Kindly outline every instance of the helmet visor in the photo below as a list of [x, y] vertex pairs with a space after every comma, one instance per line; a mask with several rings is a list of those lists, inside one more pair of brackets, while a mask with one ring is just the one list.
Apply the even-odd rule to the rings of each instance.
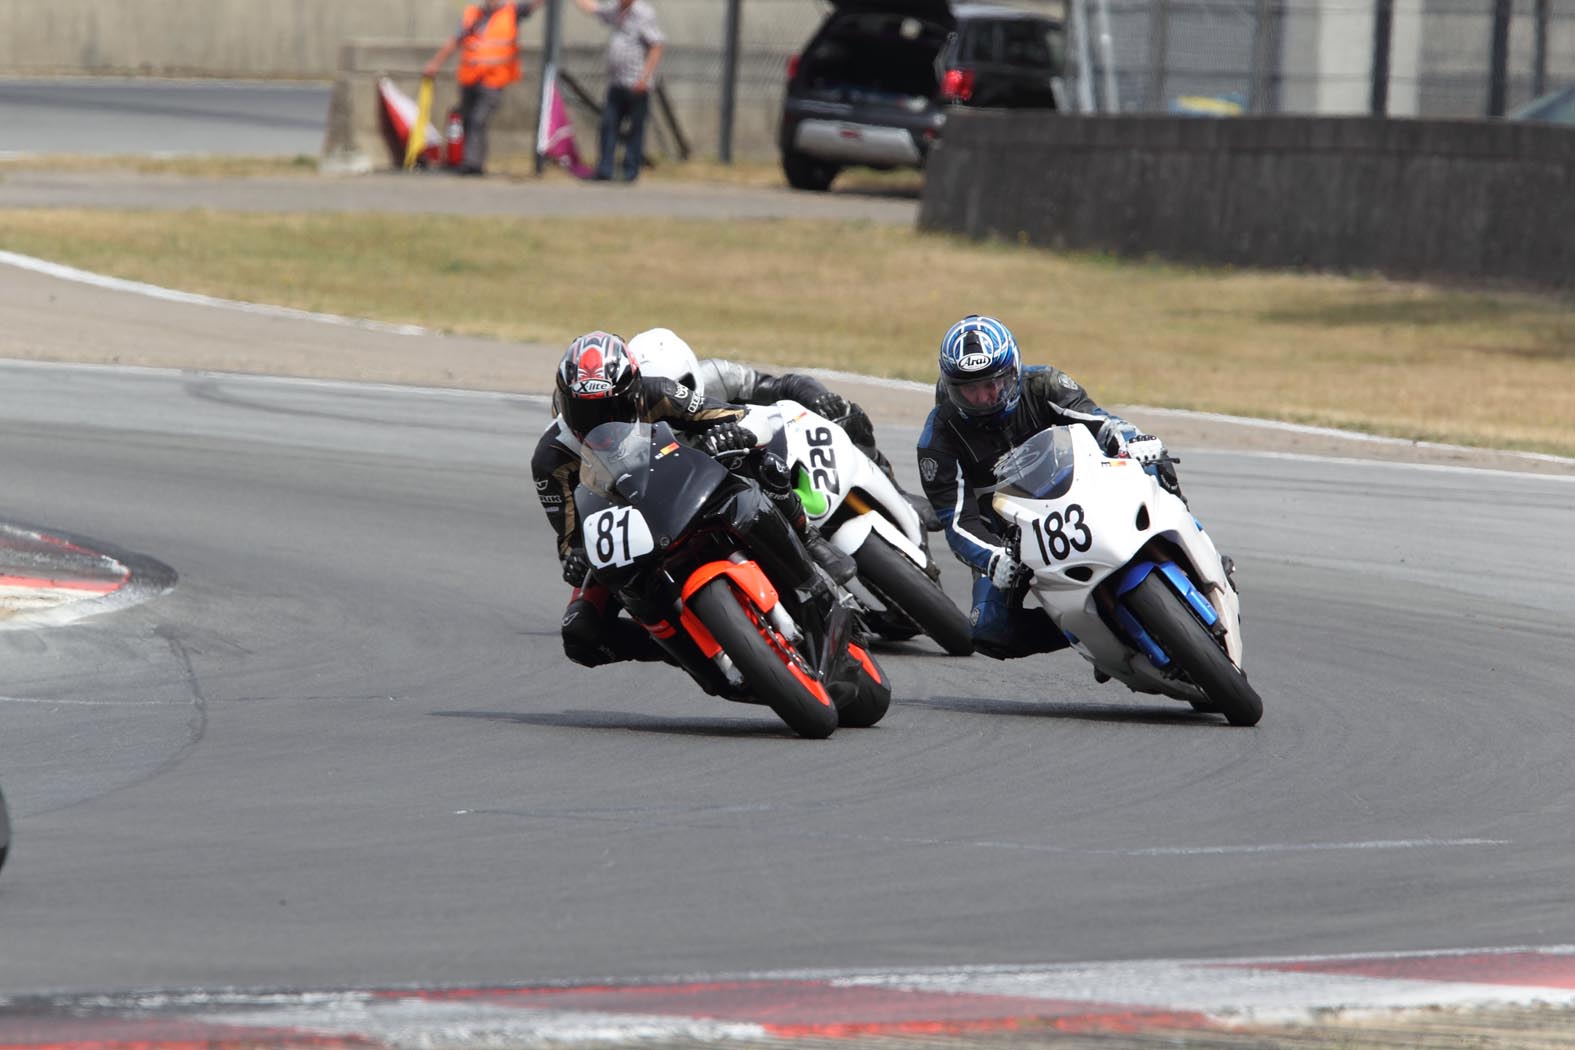
[[972, 416], [990, 415], [1004, 408], [1011, 396], [1016, 380], [1015, 372], [1010, 371], [991, 377], [977, 380], [948, 382], [947, 387], [949, 398], [964, 414]]
[[637, 421], [639, 415], [635, 399], [628, 395], [609, 394], [601, 397], [580, 397], [571, 395], [563, 398], [562, 415], [565, 423], [570, 431], [582, 440], [592, 430], [603, 423], [616, 422], [631, 423]]

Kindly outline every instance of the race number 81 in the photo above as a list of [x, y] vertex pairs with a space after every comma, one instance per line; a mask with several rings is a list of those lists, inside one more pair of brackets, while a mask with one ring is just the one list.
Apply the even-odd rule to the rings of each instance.
[[653, 539], [643, 515], [637, 509], [626, 507], [615, 507], [599, 511], [587, 517], [583, 527], [587, 553], [593, 565], [599, 568], [628, 564], [655, 549]]

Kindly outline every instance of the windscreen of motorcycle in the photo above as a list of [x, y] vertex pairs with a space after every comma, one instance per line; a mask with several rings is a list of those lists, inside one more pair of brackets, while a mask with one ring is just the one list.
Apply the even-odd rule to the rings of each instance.
[[[595, 426], [581, 442], [580, 483], [604, 498], [621, 502], [638, 502], [643, 495], [649, 478], [655, 427], [646, 423], [610, 422]], [[674, 440], [668, 429], [668, 441]]]
[[666, 423], [604, 423], [593, 429], [582, 442], [580, 484], [609, 504], [640, 508], [654, 537], [672, 540], [682, 533], [729, 473], [711, 457], [680, 442]]
[[1003, 455], [993, 468], [997, 479], [996, 491], [1023, 498], [1042, 500], [1056, 499], [1064, 495], [1071, 487], [1074, 476], [1075, 450], [1070, 428], [1059, 426], [1046, 429]]

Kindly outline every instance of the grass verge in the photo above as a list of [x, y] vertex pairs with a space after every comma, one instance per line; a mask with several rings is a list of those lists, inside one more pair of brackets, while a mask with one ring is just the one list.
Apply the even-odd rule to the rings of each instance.
[[1379, 280], [1191, 268], [1050, 253], [1001, 244], [975, 244], [877, 224], [776, 220], [723, 223], [652, 219], [518, 219], [326, 214], [300, 215], [20, 210], [0, 212], [0, 247], [89, 269], [192, 291], [522, 341], [561, 343], [598, 326], [627, 334], [656, 324], [676, 328], [701, 352], [785, 365], [826, 367], [921, 380], [933, 379], [935, 346], [948, 325], [966, 312], [996, 313], [1013, 328], [1030, 361], [1053, 362], [1074, 374], [1104, 403], [1137, 403], [1276, 418], [1437, 441], [1575, 455], [1575, 299], [1500, 292], [1474, 292]]

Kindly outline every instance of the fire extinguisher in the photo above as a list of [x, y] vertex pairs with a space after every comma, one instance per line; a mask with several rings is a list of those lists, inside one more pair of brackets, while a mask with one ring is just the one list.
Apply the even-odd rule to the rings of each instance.
[[455, 107], [448, 114], [446, 126], [446, 164], [450, 167], [459, 167], [463, 164], [465, 135], [463, 118], [459, 108]]

